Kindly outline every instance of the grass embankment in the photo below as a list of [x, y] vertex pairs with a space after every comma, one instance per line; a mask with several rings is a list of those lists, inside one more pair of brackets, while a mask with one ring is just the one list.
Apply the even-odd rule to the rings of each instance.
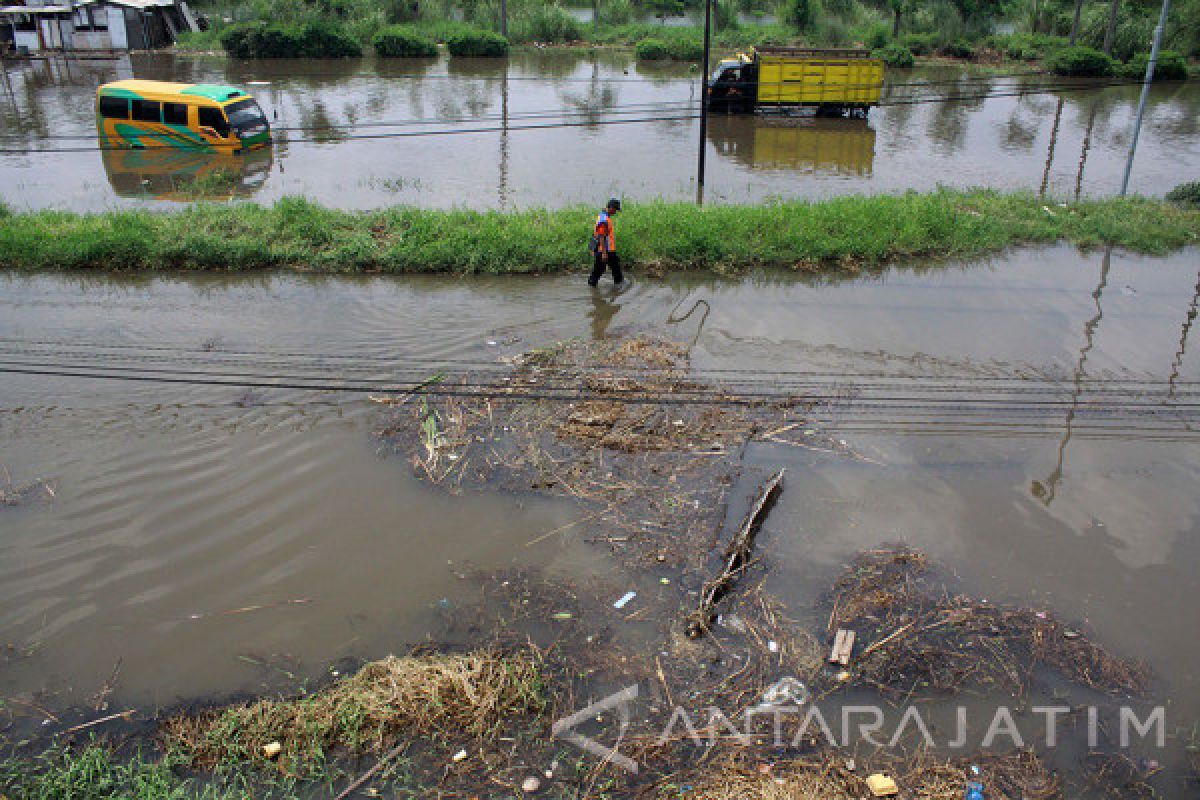
[[[584, 268], [594, 211], [586, 208], [495, 212], [425, 210], [401, 207], [365, 212], [334, 211], [300, 198], [286, 198], [269, 207], [254, 205], [199, 205], [168, 213], [134, 210], [84, 214], [58, 211], [0, 212], [0, 267], [22, 270], [94, 269], [103, 270], [242, 270], [275, 269], [326, 272], [542, 273]], [[707, 269], [730, 271], [759, 265], [823, 270], [870, 267], [906, 258], [972, 257], [1018, 244], [1066, 241], [1082, 246], [1112, 246], [1158, 255], [1200, 241], [1200, 213], [1144, 198], [1097, 200], [1061, 206], [1028, 193], [945, 190], [922, 194], [845, 197], [821, 201], [699, 208], [689, 203], [630, 203], [618, 226], [619, 248], [628, 262], [650, 270]]]
[[[125, 753], [108, 741], [94, 737], [78, 745], [61, 741], [37, 756], [0, 759], [0, 796], [33, 800], [184, 800], [231, 800], [235, 798], [317, 796], [312, 789], [350, 780], [353, 757], [382, 754], [398, 742], [443, 749], [494, 742], [501, 733], [517, 733], [523, 722], [544, 735], [542, 714], [551, 708], [538, 651], [531, 649], [504, 653], [486, 649], [469, 653], [392, 657], [364, 665], [358, 672], [312, 694], [231, 705], [194, 715], [180, 714], [161, 722], [158, 747], [138, 747]], [[388, 778], [395, 784], [408, 782], [400, 758]], [[425, 796], [417, 791], [403, 796]]]

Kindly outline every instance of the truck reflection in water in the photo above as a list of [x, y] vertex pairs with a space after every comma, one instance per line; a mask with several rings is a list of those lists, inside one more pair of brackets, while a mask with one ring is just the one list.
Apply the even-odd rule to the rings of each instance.
[[272, 147], [237, 155], [183, 150], [174, 148], [147, 148], [143, 149], [111, 149], [102, 151], [103, 164], [110, 184], [118, 197], [177, 202], [194, 202], [199, 200], [223, 202], [251, 196], [263, 187], [273, 164]]
[[785, 170], [828, 175], [871, 176], [873, 168], [876, 132], [865, 119], [827, 119], [812, 117], [782, 118], [712, 115], [708, 123], [708, 135], [718, 154], [757, 169]]

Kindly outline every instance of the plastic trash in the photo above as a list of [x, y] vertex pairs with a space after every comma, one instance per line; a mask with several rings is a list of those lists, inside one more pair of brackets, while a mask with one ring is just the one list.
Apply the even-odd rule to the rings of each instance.
[[899, 792], [899, 788], [894, 779], [886, 774], [876, 773], [868, 777], [866, 783], [873, 796], [878, 797], [888, 797], [897, 795]]
[[767, 688], [760, 704], [760, 708], [768, 708], [799, 705], [806, 703], [810, 697], [809, 692], [805, 684], [794, 677], [789, 676], [781, 679]]
[[621, 609], [633, 599], [635, 598], [637, 593], [633, 591], [629, 591], [615, 602], [613, 603], [613, 607], [617, 609]]
[[969, 770], [970, 774], [970, 778], [967, 783], [964, 800], [985, 800], [984, 787], [980, 780], [981, 772], [978, 766], [972, 765]]

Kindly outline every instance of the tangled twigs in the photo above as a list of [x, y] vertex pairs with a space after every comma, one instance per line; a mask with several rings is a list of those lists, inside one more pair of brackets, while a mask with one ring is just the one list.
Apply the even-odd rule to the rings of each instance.
[[687, 635], [691, 638], [697, 638], [707, 632], [714, 618], [714, 607], [729, 590], [748, 565], [753, 542], [771, 503], [780, 491], [785, 470], [780, 468], [760, 489], [756, 500], [747, 513], [738, 531], [732, 539], [725, 553], [721, 573], [704, 585], [699, 606], [690, 616], [686, 628]]

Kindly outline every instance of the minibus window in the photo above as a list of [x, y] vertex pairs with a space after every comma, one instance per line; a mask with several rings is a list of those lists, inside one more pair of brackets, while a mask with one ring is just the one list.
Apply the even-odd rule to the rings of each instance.
[[106, 96], [99, 97], [99, 111], [100, 115], [107, 118], [122, 119], [129, 119], [129, 101], [125, 98]]
[[163, 104], [163, 122], [169, 124], [184, 126], [188, 125], [188, 120], [187, 105], [182, 103], [172, 103], [168, 102]]
[[218, 108], [202, 106], [198, 108], [198, 119], [200, 127], [208, 127], [213, 129], [223, 136], [227, 136], [229, 132], [229, 124], [222, 110]]
[[161, 122], [161, 104], [157, 101], [150, 101], [136, 98], [131, 100], [132, 112], [132, 117], [134, 120], [150, 122]]

